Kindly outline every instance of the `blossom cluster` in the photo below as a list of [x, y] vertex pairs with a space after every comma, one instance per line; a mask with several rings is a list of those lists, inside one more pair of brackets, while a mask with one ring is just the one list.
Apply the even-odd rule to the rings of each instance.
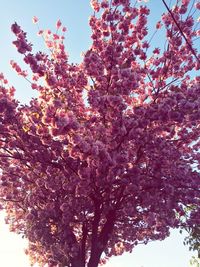
[[28, 52], [32, 50], [32, 45], [29, 43], [27, 43], [26, 34], [23, 30], [21, 30], [20, 26], [16, 23], [14, 23], [11, 28], [13, 33], [16, 35], [17, 39], [16, 41], [13, 41], [13, 44], [17, 47], [17, 51], [22, 54], [26, 54], [24, 53]]
[[[200, 67], [200, 55], [194, 44], [197, 33], [194, 17], [188, 16], [188, 11], [193, 9], [199, 12], [199, 1], [194, 7], [190, 7], [190, 1], [178, 1], [174, 7], [162, 15], [155, 27], [156, 31], [166, 31], [166, 43], [164, 47], [153, 47], [149, 39], [147, 25], [150, 10], [144, 5], [139, 4], [132, 6], [130, 0], [91, 0], [94, 13], [90, 18], [92, 46], [83, 54], [82, 62], [78, 64], [70, 64], [64, 44], [64, 33], [66, 29], [59, 20], [56, 24], [56, 33], [40, 30], [50, 54], [39, 52], [33, 55], [30, 44], [26, 41], [26, 35], [16, 23], [12, 25], [12, 30], [18, 39], [14, 43], [33, 74], [30, 80], [32, 88], [38, 91], [38, 97], [31, 100], [29, 104], [20, 106], [14, 98], [14, 88], [10, 88], [4, 76], [0, 75], [2, 86], [0, 86], [0, 169], [0, 201], [7, 214], [7, 221], [13, 231], [23, 234], [29, 241], [29, 247], [26, 252], [34, 262], [47, 266], [97, 267], [99, 262], [104, 263], [108, 257], [132, 250], [137, 244], [146, 243], [152, 240], [161, 240], [168, 236], [170, 228], [189, 227], [199, 224], [200, 188], [200, 154], [199, 150], [200, 100], [200, 78], [196, 72]], [[17, 63], [11, 61], [12, 67], [21, 75], [28, 78]], [[191, 206], [194, 212], [187, 212]], [[103, 251], [106, 258], [101, 257]], [[37, 17], [33, 23], [38, 23]]]

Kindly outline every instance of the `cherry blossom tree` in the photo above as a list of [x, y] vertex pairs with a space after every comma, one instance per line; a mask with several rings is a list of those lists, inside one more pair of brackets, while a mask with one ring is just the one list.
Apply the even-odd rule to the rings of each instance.
[[[15, 90], [1, 73], [0, 100], [0, 156], [1, 160], [0, 199], [2, 207], [7, 213], [6, 222], [10, 224], [10, 229], [28, 239], [29, 245], [27, 251], [33, 264], [37, 262], [40, 266], [97, 267], [113, 255], [120, 255], [126, 251], [131, 252], [137, 244], [144, 243], [155, 240], [162, 240], [168, 236], [170, 228], [185, 227], [193, 227], [200, 224], [200, 165], [199, 141], [200, 127], [200, 77], [198, 73], [200, 66], [200, 54], [196, 47], [200, 33], [197, 20], [200, 8], [200, 2], [192, 2], [188, 0], [176, 1], [174, 8], [162, 1], [167, 10], [155, 26], [155, 31], [162, 36], [161, 47], [154, 46], [148, 32], [147, 26], [149, 10], [145, 4], [133, 4], [128, 0], [91, 0], [94, 12], [89, 21], [92, 33], [92, 45], [84, 54], [81, 64], [70, 64], [64, 44], [64, 33], [66, 29], [58, 20], [56, 34], [49, 31], [39, 31], [49, 49], [49, 53], [32, 53], [32, 45], [27, 41], [26, 34], [16, 22], [11, 26], [16, 39], [13, 43], [32, 72], [31, 76], [12, 60], [11, 65], [19, 74], [30, 82], [33, 90], [37, 90], [39, 96], [31, 100], [29, 104], [21, 105], [14, 97]], [[193, 210], [187, 213], [187, 207], [193, 206]]]

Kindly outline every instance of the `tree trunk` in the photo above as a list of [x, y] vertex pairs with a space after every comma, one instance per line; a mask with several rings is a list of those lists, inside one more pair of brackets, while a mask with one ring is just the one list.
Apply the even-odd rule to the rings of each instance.
[[[81, 250], [76, 257], [72, 258], [71, 257], [70, 263], [71, 263], [70, 267], [85, 267], [85, 257], [83, 260], [81, 252]], [[68, 267], [67, 265], [66, 267]]]
[[96, 243], [92, 249], [91, 247], [91, 256], [88, 264], [87, 267], [98, 267], [99, 262], [102, 254], [106, 247], [109, 240], [109, 236], [112, 232], [114, 227], [115, 222], [116, 210], [112, 210], [108, 213], [107, 218], [107, 220], [102, 229], [99, 235]]
[[75, 267], [85, 267], [85, 266], [81, 264], [81, 260], [79, 259], [75, 259], [72, 261], [72, 265], [70, 266]]
[[93, 255], [90, 259], [88, 264], [87, 267], [98, 267], [99, 262], [101, 257], [101, 255], [103, 251], [103, 250], [100, 251], [96, 253], [98, 254], [94, 255], [93, 253]]

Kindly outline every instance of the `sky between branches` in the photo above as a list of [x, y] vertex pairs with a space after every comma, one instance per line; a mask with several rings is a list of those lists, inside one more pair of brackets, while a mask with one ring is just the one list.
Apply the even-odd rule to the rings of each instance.
[[[88, 0], [67, 0], [51, 1], [45, 0], [41, 1], [37, 0], [31, 1], [22, 0], [17, 1], [13, 0], [9, 1], [0, 1], [1, 16], [0, 47], [1, 54], [0, 67], [0, 72], [4, 72], [10, 83], [14, 85], [17, 89], [16, 96], [23, 103], [27, 102], [34, 94], [31, 90], [27, 81], [18, 76], [11, 68], [9, 62], [12, 58], [19, 63], [23, 61], [12, 44], [14, 37], [10, 30], [11, 25], [15, 20], [28, 34], [28, 40], [34, 44], [34, 51], [45, 49], [43, 39], [37, 36], [38, 29], [32, 22], [32, 17], [36, 16], [40, 19], [39, 24], [42, 29], [50, 28], [55, 31], [55, 23], [59, 18], [68, 30], [66, 34], [66, 47], [69, 54], [70, 61], [78, 63], [81, 59], [80, 54], [88, 49], [90, 44], [90, 29], [88, 25], [88, 17], [93, 13]], [[113, 259], [105, 266], [110, 267], [189, 267], [189, 259], [193, 253], [189, 253], [187, 248], [182, 245], [183, 238], [177, 231], [173, 231], [172, 236], [165, 241], [157, 241], [145, 246], [139, 246], [131, 255], [127, 255]], [[7, 267], [18, 266], [23, 267], [27, 267], [28, 262], [23, 253], [23, 248], [26, 243], [13, 234], [8, 234], [8, 228], [4, 226], [2, 215], [0, 225], [0, 231], [1, 235], [0, 244], [0, 257], [1, 255], [0, 265]], [[165, 9], [161, 0], [152, 0], [147, 3], [151, 10], [151, 14], [149, 18], [149, 27], [152, 28], [155, 23], [159, 18]], [[155, 36], [154, 43], [158, 40], [162, 41], [165, 36]]]

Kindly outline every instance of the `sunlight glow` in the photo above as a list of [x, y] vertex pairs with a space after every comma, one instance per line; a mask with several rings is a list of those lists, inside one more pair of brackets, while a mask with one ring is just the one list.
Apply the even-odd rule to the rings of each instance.
[[[163, 241], [155, 241], [146, 245], [140, 245], [134, 249], [133, 253], [111, 258], [105, 266], [106, 267], [189, 267], [189, 261], [194, 253], [192, 252], [188, 252], [188, 248], [183, 245], [184, 236], [179, 234], [178, 230], [173, 230], [170, 237]], [[4, 223], [4, 218], [5, 214], [1, 211], [0, 218], [0, 266], [5, 267], [30, 267], [28, 256], [25, 255], [24, 250], [27, 245], [27, 241], [23, 239], [18, 235], [14, 233], [9, 232], [9, 226]], [[38, 267], [38, 265], [34, 265], [34, 267]]]

